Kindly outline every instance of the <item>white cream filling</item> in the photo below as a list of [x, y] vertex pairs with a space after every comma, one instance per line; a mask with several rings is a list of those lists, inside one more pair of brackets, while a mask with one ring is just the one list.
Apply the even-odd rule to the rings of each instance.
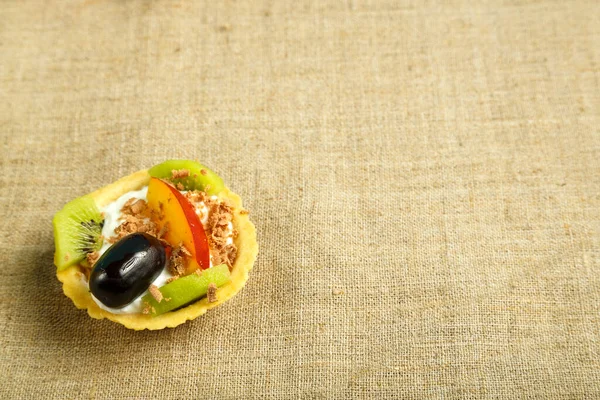
[[[119, 219], [122, 215], [121, 210], [125, 203], [132, 198], [146, 200], [148, 187], [146, 186], [139, 190], [127, 192], [121, 196], [116, 200], [100, 210], [104, 215], [104, 223], [102, 231], [102, 235], [105, 239], [103, 244], [98, 254], [101, 255], [109, 249], [112, 244], [105, 240], [115, 235], [115, 230], [123, 221]], [[93, 299], [100, 308], [114, 314], [133, 314], [142, 312], [142, 297], [146, 295], [149, 291], [146, 291], [125, 307], [119, 308], [114, 308], [108, 307], [90, 293]], [[200, 221], [205, 229], [207, 228], [209, 209], [203, 201], [195, 204], [196, 213], [199, 217]], [[166, 264], [161, 274], [151, 283], [159, 287], [163, 286], [169, 278], [173, 276], [168, 270]], [[233, 244], [233, 227], [232, 222], [228, 223], [227, 240], [227, 244]], [[218, 196], [212, 196], [210, 200], [216, 200]], [[213, 266], [211, 254], [210, 266]]]
[[[116, 200], [100, 210], [104, 216], [104, 223], [102, 231], [102, 235], [105, 239], [115, 235], [115, 230], [123, 221], [118, 219], [122, 216], [121, 210], [126, 202], [132, 198], [146, 200], [147, 196], [148, 187], [146, 186], [139, 190], [127, 192]], [[104, 240], [102, 247], [99, 251], [100, 255], [104, 253], [112, 244], [107, 241], [109, 240]]]

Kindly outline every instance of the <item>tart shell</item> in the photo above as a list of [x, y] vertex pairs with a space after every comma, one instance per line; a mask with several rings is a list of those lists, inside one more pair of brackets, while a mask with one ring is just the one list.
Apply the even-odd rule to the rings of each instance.
[[[258, 245], [256, 239], [256, 229], [246, 214], [241, 214], [242, 206], [242, 199], [237, 195], [226, 188], [217, 195], [220, 199], [228, 201], [233, 207], [233, 227], [239, 232], [234, 241], [237, 248], [237, 256], [231, 270], [231, 282], [217, 289], [217, 302], [209, 303], [205, 297], [190, 305], [180, 309], [157, 316], [153, 316], [141, 314], [113, 314], [100, 308], [92, 298], [88, 288], [88, 284], [81, 266], [75, 265], [57, 272], [58, 280], [62, 282], [65, 295], [71, 299], [77, 308], [86, 309], [91, 318], [102, 319], [106, 318], [134, 330], [158, 330], [168, 327], [175, 327], [187, 321], [192, 320], [231, 298], [242, 289], [248, 278], [248, 273], [253, 267], [258, 251]], [[146, 169], [120, 179], [90, 194], [101, 209], [127, 192], [140, 189], [148, 184], [150, 177]]]

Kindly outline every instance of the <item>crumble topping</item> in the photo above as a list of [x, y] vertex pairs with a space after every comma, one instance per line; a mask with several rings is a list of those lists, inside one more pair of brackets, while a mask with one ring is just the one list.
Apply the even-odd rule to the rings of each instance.
[[[211, 254], [213, 265], [217, 265], [225, 263], [231, 270], [237, 254], [237, 249], [233, 243], [228, 243], [230, 224], [233, 218], [233, 208], [225, 202], [221, 202], [217, 197], [209, 196], [204, 192], [200, 191], [188, 191], [185, 195], [192, 203], [196, 204], [200, 202], [204, 203], [208, 211], [208, 216], [207, 223], [205, 228]], [[233, 237], [237, 236], [237, 231], [232, 231]]]
[[156, 285], [152, 284], [151, 284], [148, 290], [149, 292], [155, 300], [159, 303], [163, 300], [163, 296], [159, 289]]
[[[188, 191], [183, 195], [193, 204], [204, 203], [208, 212], [208, 217], [205, 229], [211, 254], [213, 265], [227, 264], [231, 270], [237, 254], [237, 247], [232, 243], [227, 243], [230, 235], [230, 224], [233, 218], [233, 207], [213, 196], [209, 196], [203, 191]], [[145, 200], [132, 198], [127, 201], [121, 209], [122, 216], [118, 219], [123, 222], [114, 229], [115, 236], [108, 238], [108, 242], [114, 243], [130, 234], [138, 232], [147, 233], [160, 239], [165, 235], [169, 228], [167, 223], [158, 232], [156, 225], [150, 217], [154, 217]], [[179, 246], [173, 248], [169, 261], [169, 272], [173, 275], [183, 275], [185, 271], [185, 257], [191, 257], [191, 252], [180, 243]], [[186, 170], [172, 170], [179, 177], [190, 173]], [[237, 230], [232, 230], [231, 235], [235, 238], [238, 234]], [[162, 214], [163, 204], [159, 202], [160, 214]], [[204, 214], [199, 211], [199, 217], [203, 220]]]
[[[182, 242], [175, 246], [165, 241], [164, 237], [170, 229], [167, 223], [160, 230], [154, 222], [158, 216], [164, 216], [165, 211], [163, 202], [159, 202], [157, 210], [150, 209], [146, 200], [147, 187], [124, 195], [117, 201], [108, 206], [107, 223], [103, 232], [105, 239], [103, 247], [97, 254], [91, 253], [87, 256], [90, 265], [97, 261], [99, 255], [114, 243], [129, 234], [138, 232], [147, 233], [158, 238], [165, 246], [167, 260], [165, 268], [147, 292], [158, 302], [172, 300], [166, 297], [160, 292], [159, 287], [174, 281], [187, 274], [188, 259], [192, 256], [192, 252]], [[210, 252], [211, 266], [226, 264], [231, 270], [237, 254], [237, 249], [233, 240], [239, 235], [233, 225], [234, 211], [238, 211], [231, 206], [228, 202], [207, 194], [203, 191], [190, 190], [181, 192], [193, 205], [206, 234]], [[143, 301], [141, 295], [136, 301], [125, 308], [120, 310], [106, 308], [109, 312], [121, 314], [139, 313], [148, 314], [153, 312], [151, 305]], [[217, 301], [216, 286], [207, 293], [207, 300], [211, 302]], [[174, 174], [181, 178], [190, 171], [178, 171]], [[85, 269], [88, 280], [92, 267]], [[199, 269], [194, 272], [200, 276], [204, 270]]]
[[151, 312], [155, 314], [156, 313], [156, 309], [147, 302], [145, 301], [144, 300], [143, 305], [142, 314], [147, 315], [151, 313]]
[[185, 169], [180, 169], [182, 170], [173, 170], [171, 171], [172, 177], [173, 179], [177, 179], [184, 178], [188, 177], [190, 174], [189, 170]]
[[217, 287], [215, 283], [210, 283], [208, 287], [207, 296], [208, 302], [211, 303], [215, 302], [218, 300], [216, 294]]
[[209, 202], [213, 202], [213, 200], [208, 196], [207, 196], [205, 192], [195, 190], [193, 191], [189, 191], [184, 194], [184, 195], [192, 204], [196, 204], [201, 202], [205, 203], [208, 207]]
[[94, 251], [86, 254], [86, 259], [90, 267], [93, 267], [96, 262], [100, 256], [100, 255], [98, 251]]
[[229, 232], [229, 227], [233, 217], [233, 210], [231, 206], [223, 202], [214, 201], [209, 204], [209, 211], [207, 235], [214, 265], [218, 265], [224, 263], [231, 269], [237, 253], [237, 249], [233, 243], [228, 243]]
[[[208, 211], [208, 219], [205, 228], [210, 249], [213, 265], [226, 264], [231, 268], [237, 255], [237, 247], [232, 243], [227, 243], [230, 235], [234, 238], [239, 234], [234, 228], [230, 234], [230, 228], [233, 217], [233, 207], [213, 196], [209, 196], [203, 191], [188, 191], [183, 195], [193, 204], [204, 203]], [[165, 235], [169, 228], [167, 223], [158, 232], [156, 225], [150, 217], [154, 217], [145, 200], [141, 199], [131, 198], [121, 208], [122, 215], [119, 219], [122, 223], [114, 229], [115, 236], [107, 238], [109, 243], [114, 243], [130, 234], [139, 232], [147, 233], [160, 239]], [[185, 272], [184, 257], [192, 256], [189, 250], [181, 244], [174, 248], [170, 256], [169, 269], [173, 275], [181, 275]], [[174, 176], [180, 177], [189, 175], [189, 170], [173, 170]], [[159, 216], [163, 214], [163, 204], [159, 203]], [[240, 210], [239, 214], [247, 214], [248, 210]], [[204, 214], [199, 211], [200, 219], [204, 218]]]
[[180, 242], [179, 247], [180, 251], [187, 256], [192, 256], [192, 255], [185, 246], [181, 243]]
[[126, 202], [121, 209], [122, 216], [118, 219], [123, 221], [114, 231], [116, 235], [107, 239], [110, 243], [114, 243], [126, 236], [130, 234], [139, 232], [151, 234], [153, 236], [158, 237], [156, 230], [156, 224], [151, 221], [147, 211], [148, 209], [147, 203], [145, 200], [132, 198]]
[[131, 198], [124, 204], [121, 210], [122, 213], [130, 215], [138, 215], [144, 212], [147, 207], [147, 202], [141, 199]]
[[180, 246], [176, 246], [178, 247], [173, 248], [171, 254], [169, 258], [168, 267], [169, 272], [174, 276], [179, 276], [184, 275], [186, 270], [185, 265], [184, 258], [181, 254], [182, 252]]

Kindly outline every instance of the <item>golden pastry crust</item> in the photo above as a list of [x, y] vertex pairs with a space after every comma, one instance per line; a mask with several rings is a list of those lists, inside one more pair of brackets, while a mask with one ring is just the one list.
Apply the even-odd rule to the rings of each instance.
[[[70, 298], [78, 309], [85, 309], [92, 318], [101, 319], [105, 318], [121, 324], [130, 329], [139, 330], [147, 329], [152, 330], [158, 330], [168, 327], [175, 327], [187, 321], [192, 320], [231, 298], [242, 289], [248, 278], [248, 273], [253, 267], [258, 251], [255, 226], [250, 222], [247, 214], [243, 213], [242, 201], [238, 195], [226, 188], [219, 193], [218, 197], [229, 202], [234, 208], [233, 227], [239, 234], [233, 239], [238, 251], [237, 256], [231, 270], [231, 282], [217, 289], [216, 294], [217, 301], [211, 302], [205, 297], [186, 307], [154, 317], [141, 314], [113, 314], [100, 308], [94, 301], [89, 293], [87, 281], [81, 267], [76, 265], [57, 272], [57, 277], [63, 284], [63, 290], [66, 296]], [[127, 192], [140, 189], [148, 184], [150, 177], [146, 169], [123, 178], [90, 194], [101, 209]]]

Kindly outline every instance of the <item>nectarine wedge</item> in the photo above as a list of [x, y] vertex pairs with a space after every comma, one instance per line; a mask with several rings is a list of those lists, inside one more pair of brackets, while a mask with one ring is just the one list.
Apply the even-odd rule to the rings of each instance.
[[207, 238], [203, 227], [194, 207], [175, 187], [160, 179], [152, 177], [149, 182], [147, 195], [148, 207], [153, 211], [152, 215], [156, 217], [155, 222], [160, 230], [165, 230], [163, 238], [174, 247], [183, 244], [191, 254], [186, 269], [186, 274], [192, 273], [199, 268], [206, 269], [210, 267], [210, 252]]

